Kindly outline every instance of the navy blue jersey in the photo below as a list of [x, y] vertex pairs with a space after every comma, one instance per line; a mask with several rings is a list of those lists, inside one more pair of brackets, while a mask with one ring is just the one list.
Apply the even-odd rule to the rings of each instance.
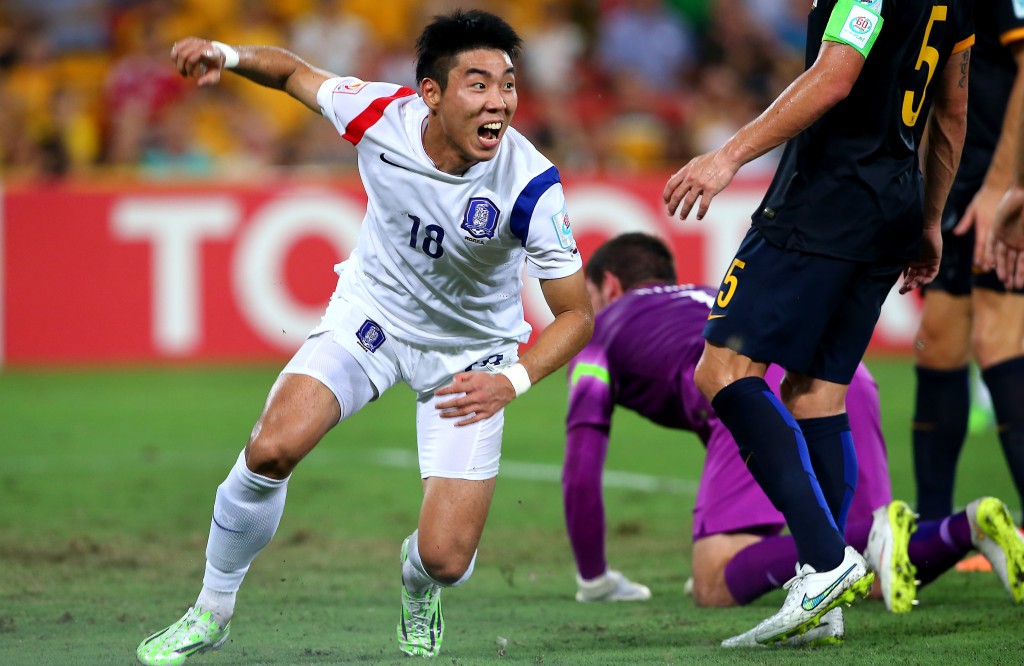
[[[826, 112], [820, 119], [787, 143], [779, 168], [758, 211], [751, 218], [768, 242], [778, 247], [853, 261], [901, 261], [917, 255], [923, 228], [923, 181], [919, 168], [918, 147], [938, 81], [949, 57], [973, 44], [973, 0], [873, 0], [864, 4], [878, 9], [884, 21], [861, 72], [848, 97]], [[819, 0], [809, 14], [806, 64], [809, 68], [816, 59], [833, 9], [840, 0]]]
[[944, 217], [955, 224], [983, 182], [1001, 133], [1006, 109], [1018, 68], [1008, 46], [1024, 38], [1024, 3], [1019, 0], [990, 0], [976, 4], [975, 15], [976, 43], [971, 52], [969, 87], [969, 108], [966, 139], [958, 172], [949, 196], [947, 208], [955, 214]]

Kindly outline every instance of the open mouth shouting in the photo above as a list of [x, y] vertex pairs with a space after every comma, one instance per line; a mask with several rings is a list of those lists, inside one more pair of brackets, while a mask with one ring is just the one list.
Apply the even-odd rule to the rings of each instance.
[[491, 149], [497, 146], [500, 140], [501, 132], [503, 123], [500, 121], [493, 121], [480, 126], [477, 131], [478, 137], [485, 148]]

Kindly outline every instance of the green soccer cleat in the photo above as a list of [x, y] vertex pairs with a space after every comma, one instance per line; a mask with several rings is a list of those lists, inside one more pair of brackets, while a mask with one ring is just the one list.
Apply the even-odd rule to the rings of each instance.
[[[435, 657], [439, 652], [442, 644], [444, 627], [441, 606], [441, 586], [433, 585], [421, 594], [414, 594], [407, 589], [403, 578], [402, 591], [402, 615], [396, 630], [400, 651], [410, 656]], [[401, 550], [401, 562], [403, 567], [408, 557], [410, 539], [406, 537]]]
[[190, 657], [219, 648], [227, 641], [230, 631], [230, 621], [222, 628], [216, 623], [209, 612], [197, 607], [191, 607], [180, 620], [165, 629], [151, 635], [140, 644], [137, 650], [137, 657], [140, 663], [149, 666], [177, 666], [185, 663]]
[[1024, 602], [1024, 537], [1017, 529], [1006, 505], [995, 497], [984, 497], [969, 503], [966, 512], [972, 531], [972, 541], [975, 546], [988, 560], [1014, 602], [1018, 604]]
[[917, 591], [916, 568], [910, 561], [908, 551], [911, 535], [917, 529], [916, 516], [907, 503], [900, 500], [896, 500], [873, 511], [873, 521], [864, 555], [869, 567], [877, 574], [886, 608], [893, 613], [909, 613], [917, 602]]

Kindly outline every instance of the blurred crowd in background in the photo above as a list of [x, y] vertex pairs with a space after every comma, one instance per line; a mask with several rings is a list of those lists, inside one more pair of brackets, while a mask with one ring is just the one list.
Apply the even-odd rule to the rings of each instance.
[[[220, 86], [199, 89], [176, 74], [169, 57], [171, 43], [191, 34], [234, 44], [266, 44], [286, 47], [318, 67], [341, 74], [414, 86], [414, 39], [431, 16], [457, 7], [486, 9], [505, 17], [525, 39], [517, 73], [520, 107], [512, 123], [564, 170], [610, 174], [676, 167], [692, 155], [714, 148], [768, 105], [803, 68], [807, 0], [195, 0], [5, 0], [0, 3], [0, 175], [7, 179], [125, 176], [148, 178], [247, 178], [297, 168], [334, 173], [355, 171], [355, 151], [338, 137], [332, 126], [287, 96], [227, 75]], [[772, 158], [760, 162], [765, 170], [773, 167]]]

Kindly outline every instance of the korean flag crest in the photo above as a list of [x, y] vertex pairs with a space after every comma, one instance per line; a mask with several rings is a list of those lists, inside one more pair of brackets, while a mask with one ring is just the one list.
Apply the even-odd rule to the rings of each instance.
[[385, 342], [386, 337], [380, 326], [375, 322], [367, 318], [356, 332], [357, 342], [367, 351], [373, 353]]
[[500, 212], [493, 202], [486, 198], [480, 197], [474, 197], [469, 200], [461, 227], [469, 233], [472, 238], [477, 240], [493, 238]]

